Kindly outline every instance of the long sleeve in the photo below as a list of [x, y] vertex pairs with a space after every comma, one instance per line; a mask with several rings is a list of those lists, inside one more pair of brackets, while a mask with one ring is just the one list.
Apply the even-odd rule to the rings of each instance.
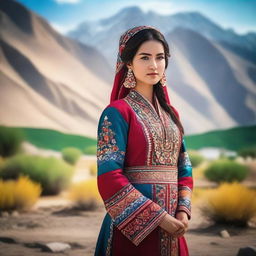
[[188, 219], [191, 219], [191, 200], [193, 187], [192, 166], [189, 156], [186, 150], [186, 146], [185, 141], [183, 136], [178, 161], [178, 201], [177, 212], [181, 211], [185, 211], [188, 215]]
[[132, 185], [124, 174], [123, 171], [129, 126], [117, 108], [109, 106], [103, 112], [99, 120], [98, 133], [97, 161], [98, 169], [98, 186], [99, 192], [103, 200], [106, 210], [112, 219], [115, 226], [133, 243], [137, 246], [140, 242], [158, 226], [164, 216], [168, 213], [161, 207], [150, 199], [146, 197]]

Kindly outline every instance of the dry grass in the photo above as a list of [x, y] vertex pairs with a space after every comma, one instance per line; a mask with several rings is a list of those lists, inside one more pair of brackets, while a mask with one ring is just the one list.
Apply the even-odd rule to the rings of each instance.
[[91, 179], [74, 184], [71, 187], [69, 193], [67, 197], [72, 201], [73, 201], [75, 208], [78, 208], [82, 210], [92, 210], [96, 208], [101, 200], [100, 194], [99, 194], [97, 186], [97, 178], [93, 178]]
[[204, 206], [201, 206], [202, 214], [207, 217], [218, 223], [229, 223], [241, 226], [245, 226], [252, 217], [256, 215], [256, 192], [236, 182], [232, 183], [225, 183], [221, 184], [218, 188], [209, 190], [203, 197], [203, 200], [205, 200]]

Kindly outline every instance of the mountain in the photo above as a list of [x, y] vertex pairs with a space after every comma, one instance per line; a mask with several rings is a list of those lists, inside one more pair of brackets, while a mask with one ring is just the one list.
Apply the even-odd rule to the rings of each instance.
[[[242, 57], [245, 57], [256, 64], [256, 33], [252, 32], [242, 35], [238, 35], [231, 29], [224, 29], [199, 12], [182, 12], [170, 15], [161, 15], [151, 11], [145, 13], [138, 7], [134, 6], [125, 8], [120, 11], [115, 15], [101, 20], [90, 22], [86, 21], [82, 23], [75, 29], [68, 32], [67, 35], [75, 39], [83, 42], [89, 45], [95, 45], [95, 43], [100, 42], [100, 38], [111, 30], [114, 36], [121, 34], [125, 30], [133, 26], [145, 24], [157, 27], [165, 34], [167, 34], [178, 27], [185, 28], [198, 32], [211, 41], [216, 41], [224, 47], [232, 51]], [[114, 38], [115, 43], [119, 38]]]
[[[167, 35], [167, 40], [171, 42], [175, 60], [170, 63], [169, 73], [169, 80], [173, 81], [171, 88], [187, 102], [189, 102], [191, 107], [203, 115], [213, 124], [217, 127], [222, 127], [222, 124], [226, 122], [245, 125], [255, 120], [255, 116], [256, 110], [254, 104], [256, 98], [255, 90], [253, 96], [253, 86], [251, 91], [245, 86], [246, 82], [241, 79], [239, 76], [247, 77], [247, 70], [251, 66], [243, 63], [241, 59], [234, 60], [230, 59], [227, 50], [222, 49], [217, 43], [213, 43], [201, 35], [193, 31], [182, 28], [178, 28]], [[182, 105], [177, 100], [177, 104], [182, 110]], [[237, 74], [236, 70], [239, 70], [240, 74]]]
[[112, 81], [111, 67], [99, 51], [94, 48], [68, 38], [55, 31], [44, 19], [32, 12], [16, 1], [10, 0], [0, 2], [0, 57], [1, 61], [0, 72], [0, 124], [10, 126], [46, 128], [93, 137], [96, 137], [96, 127], [100, 113], [107, 103], [111, 87], [109, 86]]
[[[197, 13], [189, 13], [186, 20], [183, 12], [183, 23], [177, 18], [182, 16], [176, 15], [177, 25], [174, 21], [174, 17], [162, 16], [152, 12], [144, 13], [137, 7], [126, 8], [111, 17], [97, 21], [84, 23], [71, 33], [75, 40], [57, 33], [44, 19], [13, 0], [4, 1], [0, 0], [0, 57], [1, 61], [0, 72], [0, 125], [37, 128], [44, 128], [96, 138], [97, 124], [101, 112], [108, 102], [112, 84], [117, 53], [119, 37], [128, 28], [137, 25], [148, 24], [157, 27], [163, 31], [170, 46], [171, 56], [167, 73], [169, 94], [173, 105], [178, 109], [187, 134], [196, 134], [213, 130], [255, 124], [256, 117], [256, 90], [255, 63], [240, 52], [238, 44], [226, 41], [231, 47], [225, 47], [222, 42], [212, 39], [200, 32], [207, 29], [207, 22], [212, 25], [209, 34], [216, 36], [218, 26]], [[201, 29], [199, 25], [203, 19], [205, 28]], [[193, 21], [198, 30], [191, 28]], [[250, 39], [253, 44], [254, 37], [252, 33]], [[248, 46], [247, 50], [251, 53], [252, 49]], [[218, 28], [224, 33], [224, 29]]]
[[[131, 27], [145, 24], [154, 26], [164, 33], [171, 50], [171, 57], [167, 73], [170, 94], [173, 104], [180, 112], [186, 130], [188, 134], [237, 126], [255, 124], [256, 118], [256, 81], [255, 77], [256, 65], [253, 59], [255, 55], [256, 43], [254, 39], [255, 34], [251, 33], [243, 36], [237, 35], [232, 31], [223, 29], [201, 14], [197, 12], [178, 13], [173, 15], [164, 16], [151, 12], [144, 13], [137, 7], [130, 7], [122, 10], [113, 16], [102, 20], [92, 22], [83, 22], [76, 30], [71, 31], [68, 35], [89, 45], [94, 45], [106, 58], [113, 68], [115, 66], [119, 37], [127, 29]], [[246, 52], [250, 53], [250, 57], [246, 57]]]

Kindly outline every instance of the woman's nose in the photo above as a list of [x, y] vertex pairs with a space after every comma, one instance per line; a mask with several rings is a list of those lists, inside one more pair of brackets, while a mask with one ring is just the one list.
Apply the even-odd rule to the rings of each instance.
[[154, 60], [153, 59], [150, 63], [150, 66], [148, 66], [152, 69], [156, 69], [157, 67], [156, 61]]

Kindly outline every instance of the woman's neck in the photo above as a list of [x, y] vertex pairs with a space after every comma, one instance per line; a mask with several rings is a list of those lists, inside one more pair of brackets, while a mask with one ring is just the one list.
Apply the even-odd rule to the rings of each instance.
[[134, 89], [144, 96], [147, 100], [149, 100], [153, 105], [153, 85], [137, 85]]

